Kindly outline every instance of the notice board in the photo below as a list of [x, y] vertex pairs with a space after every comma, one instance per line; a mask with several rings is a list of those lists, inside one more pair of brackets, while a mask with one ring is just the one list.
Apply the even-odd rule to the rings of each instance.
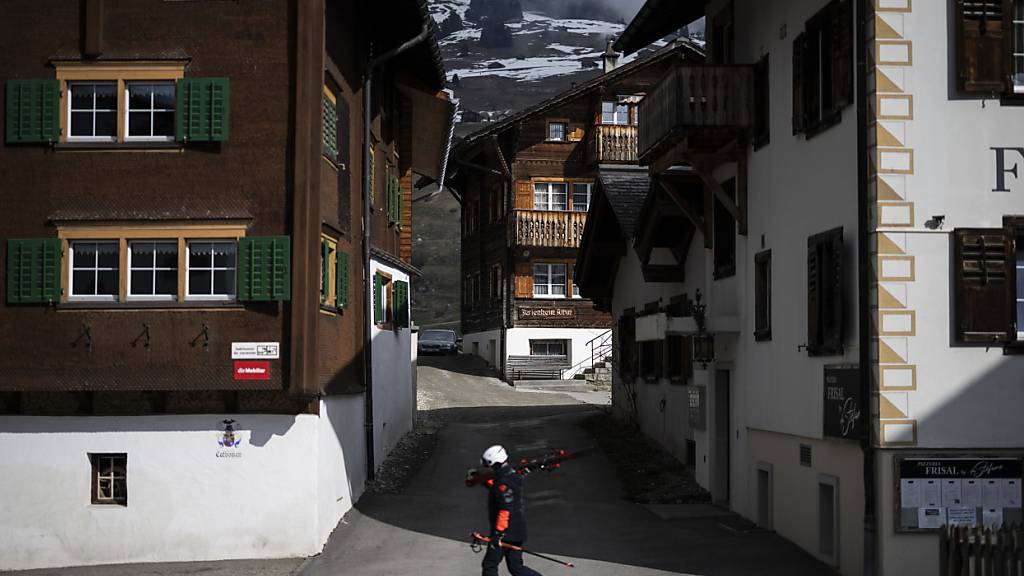
[[1020, 524], [1024, 517], [1021, 504], [1022, 458], [978, 457], [896, 457], [895, 462], [897, 484], [896, 499], [896, 531], [901, 532], [915, 532], [936, 530], [946, 524], [971, 526], [978, 525], [989, 526], [1015, 523]]

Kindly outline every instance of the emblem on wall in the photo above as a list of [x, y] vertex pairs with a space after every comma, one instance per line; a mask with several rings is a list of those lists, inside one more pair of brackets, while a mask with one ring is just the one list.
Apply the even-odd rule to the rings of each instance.
[[242, 441], [241, 435], [235, 430], [236, 421], [232, 419], [226, 419], [222, 421], [223, 429], [218, 440], [218, 446], [227, 450], [220, 450], [215, 454], [219, 458], [234, 458], [241, 457], [242, 453], [238, 450], [229, 450], [231, 449], [238, 448]]

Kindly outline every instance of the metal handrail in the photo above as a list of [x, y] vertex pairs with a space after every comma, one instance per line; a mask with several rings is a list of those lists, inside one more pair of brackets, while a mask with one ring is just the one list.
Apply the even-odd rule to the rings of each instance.
[[[566, 373], [577, 374], [587, 367], [592, 367], [598, 362], [602, 361], [613, 353], [611, 340], [613, 335], [610, 329], [589, 341], [584, 345], [590, 347], [590, 366], [585, 366], [587, 360], [585, 359], [570, 367], [562, 369], [560, 376], [563, 380]], [[595, 342], [598, 342], [595, 347]]]

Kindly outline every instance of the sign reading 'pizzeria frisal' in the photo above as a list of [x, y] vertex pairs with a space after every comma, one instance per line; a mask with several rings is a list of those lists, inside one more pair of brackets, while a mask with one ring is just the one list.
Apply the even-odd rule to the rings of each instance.
[[559, 308], [544, 308], [520, 307], [518, 310], [518, 317], [521, 319], [534, 319], [575, 318], [575, 309], [571, 307]]
[[859, 371], [857, 367], [839, 366], [825, 366], [824, 371], [824, 386], [823, 435], [830, 437], [853, 439], [861, 439], [866, 431], [866, 405], [861, 396], [859, 384]]

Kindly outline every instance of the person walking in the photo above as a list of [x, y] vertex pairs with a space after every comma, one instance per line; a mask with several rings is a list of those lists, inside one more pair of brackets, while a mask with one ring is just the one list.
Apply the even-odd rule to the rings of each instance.
[[527, 534], [525, 514], [525, 500], [523, 476], [508, 464], [508, 453], [502, 445], [494, 445], [485, 450], [481, 459], [482, 464], [493, 471], [493, 477], [487, 479], [484, 484], [488, 489], [488, 518], [491, 529], [490, 540], [482, 564], [482, 576], [497, 576], [500, 563], [504, 559], [511, 576], [541, 576], [539, 573], [525, 566], [522, 551], [500, 546], [502, 542], [508, 543], [521, 548], [526, 540]]

